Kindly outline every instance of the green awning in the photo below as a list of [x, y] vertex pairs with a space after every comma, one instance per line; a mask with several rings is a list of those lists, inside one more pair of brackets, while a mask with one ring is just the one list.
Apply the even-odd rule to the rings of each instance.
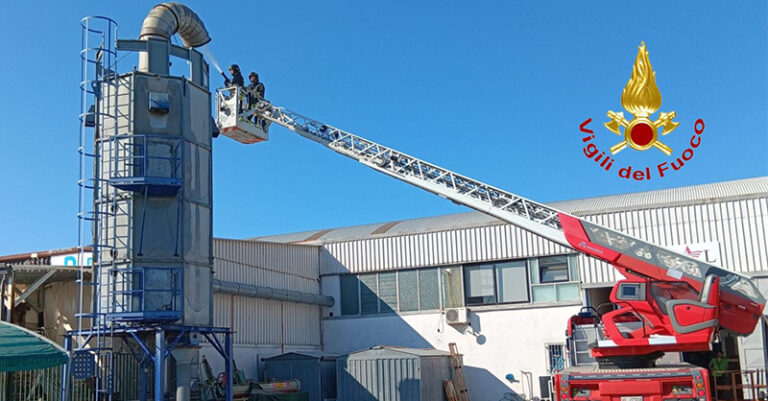
[[28, 370], [35, 370], [65, 364], [68, 359], [68, 355], [62, 347], [46, 338], [21, 327], [5, 322], [0, 322], [0, 372]]

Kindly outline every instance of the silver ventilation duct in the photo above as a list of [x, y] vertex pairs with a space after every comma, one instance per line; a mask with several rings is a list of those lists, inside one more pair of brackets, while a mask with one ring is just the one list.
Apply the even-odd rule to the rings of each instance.
[[168, 2], [156, 5], [148, 14], [143, 23], [139, 38], [140, 40], [144, 40], [152, 38], [157, 39], [162, 39], [169, 41], [172, 36], [177, 33], [182, 40], [185, 47], [190, 48], [198, 47], [207, 44], [211, 39], [206, 29], [204, 24], [197, 14], [185, 5], [174, 2]]
[[213, 289], [215, 293], [229, 294], [262, 299], [284, 301], [314, 305], [329, 307], [333, 306], [335, 302], [333, 297], [317, 294], [308, 293], [299, 291], [276, 289], [267, 287], [214, 279], [213, 282]]

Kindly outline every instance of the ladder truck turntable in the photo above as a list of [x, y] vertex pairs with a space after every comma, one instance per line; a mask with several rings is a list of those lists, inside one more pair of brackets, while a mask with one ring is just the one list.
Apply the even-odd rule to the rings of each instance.
[[237, 87], [218, 89], [216, 96], [216, 121], [219, 132], [242, 143], [255, 143], [268, 140], [269, 123], [274, 123], [375, 170], [496, 218], [613, 265], [626, 279], [616, 281], [609, 298], [615, 309], [600, 315], [593, 309], [570, 318], [566, 335], [571, 337], [576, 326], [593, 326], [597, 334], [590, 350], [599, 365], [571, 367], [555, 374], [553, 382], [554, 400], [670, 401], [679, 400], [709, 401], [711, 392], [706, 369], [687, 364], [656, 367], [655, 361], [666, 352], [710, 351], [717, 330], [724, 329], [739, 335], [750, 335], [761, 318], [766, 301], [750, 278], [590, 222], [583, 219], [470, 178], [262, 100], [249, 108], [244, 106], [244, 89]]

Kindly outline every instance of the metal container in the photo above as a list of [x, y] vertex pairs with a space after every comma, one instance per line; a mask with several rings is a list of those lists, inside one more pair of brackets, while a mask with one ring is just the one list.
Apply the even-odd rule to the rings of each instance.
[[338, 401], [444, 401], [443, 381], [452, 379], [450, 353], [432, 349], [422, 349], [386, 346], [377, 346], [365, 350], [359, 351], [337, 358], [337, 387]]
[[301, 391], [309, 393], [309, 401], [322, 401], [328, 399], [335, 399], [337, 395], [336, 384], [336, 354], [313, 352], [291, 352], [265, 359], [264, 379], [268, 381], [281, 380], [299, 380]]

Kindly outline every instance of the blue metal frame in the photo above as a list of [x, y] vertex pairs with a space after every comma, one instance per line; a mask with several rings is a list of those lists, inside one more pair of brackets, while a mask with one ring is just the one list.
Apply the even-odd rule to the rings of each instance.
[[[110, 159], [113, 164], [111, 175], [108, 181], [111, 186], [123, 190], [135, 192], [142, 192], [146, 195], [165, 196], [174, 196], [182, 186], [182, 153], [181, 138], [157, 135], [147, 135], [137, 134], [113, 136], [109, 140], [112, 154]], [[152, 144], [157, 145], [167, 145], [169, 149], [169, 156], [158, 156], [149, 154], [148, 150]], [[162, 167], [165, 163], [169, 175], [151, 175], [154, 167]]]
[[[110, 269], [112, 296], [110, 312], [106, 316], [107, 320], [123, 322], [159, 322], [168, 321], [172, 322], [181, 319], [183, 312], [183, 271], [181, 267], [172, 268], [150, 267], [132, 267], [130, 268], [116, 268]], [[167, 272], [170, 276], [171, 288], [151, 288], [151, 275], [152, 271], [161, 272]], [[149, 309], [148, 300], [152, 294], [162, 297], [167, 296], [170, 303], [170, 309], [156, 310]]]
[[[226, 379], [225, 384], [225, 400], [233, 401], [233, 359], [232, 355], [233, 345], [233, 333], [229, 328], [221, 327], [204, 327], [180, 325], [142, 325], [140, 326], [122, 326], [112, 328], [112, 335], [126, 339], [130, 338], [138, 345], [141, 350], [140, 354], [146, 358], [142, 358], [134, 353], [134, 358], [141, 363], [151, 364], [154, 368], [154, 374], [153, 381], [155, 390], [165, 388], [164, 366], [167, 358], [176, 347], [194, 345], [189, 343], [189, 333], [199, 333], [205, 337], [216, 351], [224, 358]], [[106, 328], [95, 327], [89, 330], [71, 331], [65, 336], [65, 346], [71, 343], [71, 335], [93, 335]], [[149, 377], [143, 373], [139, 378], [140, 393], [143, 401], [147, 400]], [[69, 380], [64, 380], [62, 387], [62, 400], [66, 401], [69, 389]], [[164, 391], [154, 391], [154, 401], [165, 401]], [[64, 365], [63, 370], [65, 379], [69, 369], [68, 365]], [[151, 338], [154, 338], [154, 347], [149, 346]], [[223, 344], [220, 340], [221, 335], [225, 336]]]

